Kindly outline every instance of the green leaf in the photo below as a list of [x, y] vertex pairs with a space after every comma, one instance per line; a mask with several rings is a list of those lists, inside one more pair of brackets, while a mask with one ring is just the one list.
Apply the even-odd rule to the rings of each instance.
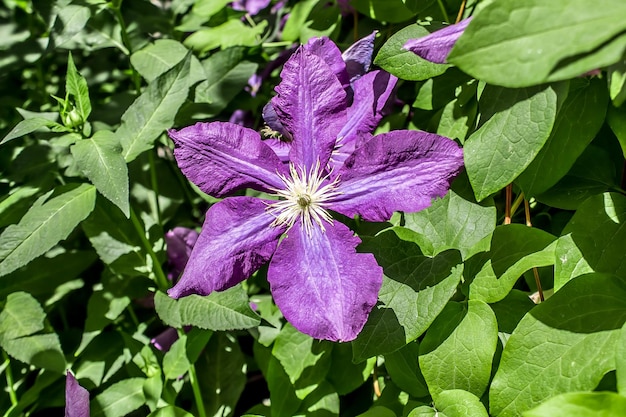
[[213, 335], [198, 362], [198, 369], [204, 370], [198, 374], [198, 381], [202, 394], [202, 398], [208, 415], [221, 416], [228, 416], [233, 415], [233, 411], [246, 384], [246, 363], [245, 358], [235, 337], [227, 333], [220, 332]]
[[93, 399], [91, 406], [91, 417], [122, 417], [142, 406], [145, 402], [145, 398], [143, 388], [145, 378], [129, 378], [120, 381], [112, 385]]
[[458, 41], [448, 57], [448, 61], [456, 65], [469, 74], [488, 83], [510, 87], [522, 87], [575, 77], [589, 71], [612, 64], [621, 59], [626, 43], [626, 36], [616, 36], [626, 30], [626, 22], [620, 17], [626, 14], [626, 4], [620, 0], [602, 0], [591, 2], [584, 0], [558, 0], [547, 3], [541, 0], [530, 0], [520, 3], [513, 0], [490, 2], [475, 17]]
[[452, 190], [445, 197], [434, 201], [431, 207], [416, 213], [405, 214], [405, 227], [417, 233], [419, 236], [412, 240], [418, 243], [425, 255], [433, 256], [447, 249], [458, 249], [464, 258], [468, 255], [470, 251], [479, 241], [493, 232], [496, 226], [496, 209], [492, 200], [487, 200], [479, 204], [470, 196], [463, 197]]
[[442, 74], [451, 66], [444, 64], [436, 64], [421, 58], [414, 53], [404, 49], [404, 44], [410, 39], [420, 38], [429, 34], [428, 30], [417, 24], [412, 24], [398, 31], [385, 42], [376, 56], [374, 64], [379, 66], [386, 71], [402, 79], [413, 81], [427, 80]]
[[402, 22], [412, 18], [417, 13], [413, 8], [409, 8], [405, 1], [401, 0], [386, 0], [382, 1], [378, 0], [353, 0], [349, 3], [360, 12], [370, 17], [375, 20], [395, 23], [398, 22]]
[[607, 122], [613, 132], [617, 138], [621, 147], [623, 155], [626, 159], [626, 106], [617, 108], [613, 106], [609, 106], [607, 114]]
[[578, 393], [568, 393], [559, 395], [549, 399], [540, 405], [533, 409], [523, 413], [523, 417], [568, 417], [572, 416], [579, 417], [619, 417], [623, 416], [626, 409], [626, 398], [613, 392], [582, 392]]
[[190, 363], [187, 357], [186, 347], [187, 337], [184, 335], [174, 342], [163, 358], [163, 371], [166, 379], [176, 379], [186, 374], [190, 367]]
[[393, 411], [388, 408], [380, 406], [374, 406], [365, 412], [361, 414], [360, 414], [356, 417], [397, 417], [397, 416]]
[[608, 76], [609, 91], [610, 97], [614, 106], [617, 107], [621, 106], [626, 100], [626, 61], [622, 61], [612, 66], [607, 70]]
[[291, 383], [296, 389], [296, 394], [298, 398], [303, 399], [323, 381], [330, 368], [332, 344], [325, 341], [318, 341], [309, 336], [298, 331], [291, 325], [288, 322], [281, 330], [274, 344], [272, 355], [278, 359], [288, 376]]
[[71, 185], [56, 188], [56, 194], [41, 205], [33, 206], [21, 220], [18, 224], [7, 227], [0, 236], [0, 276], [8, 274], [46, 252], [60, 241], [66, 238], [82, 220], [86, 218], [94, 208], [95, 200], [95, 187], [89, 184]]
[[372, 252], [384, 271], [383, 283], [379, 295], [379, 303], [371, 312], [368, 320], [360, 334], [353, 343], [355, 361], [361, 361], [378, 354], [391, 353], [420, 336], [428, 327], [443, 308], [455, 291], [463, 270], [460, 253], [453, 250], [443, 252], [432, 258], [423, 256], [415, 244], [400, 240], [393, 231], [386, 231], [367, 241], [361, 246], [360, 250]]
[[615, 368], [615, 351], [619, 342], [621, 328], [626, 320], [626, 282], [622, 279], [611, 275], [591, 274], [573, 279], [551, 297], [530, 311], [519, 324], [509, 339], [503, 352], [499, 368], [492, 382], [490, 393], [490, 414], [506, 417], [516, 416], [553, 396], [561, 393], [594, 389], [605, 374]]
[[425, 397], [429, 395], [428, 387], [418, 363], [419, 349], [419, 343], [414, 341], [394, 352], [385, 355], [385, 367], [392, 381], [400, 388], [414, 397]]
[[407, 417], [488, 417], [488, 413], [478, 397], [469, 392], [456, 389], [442, 392], [438, 397], [435, 403], [436, 408], [425, 406], [418, 407], [411, 412]]
[[56, 35], [54, 40], [56, 48], [63, 46], [71, 41], [74, 36], [75, 36], [84, 29], [91, 16], [91, 12], [88, 7], [79, 5], [69, 5], [60, 7], [55, 24], [55, 29], [53, 33]]
[[23, 292], [16, 292], [7, 296], [6, 303], [0, 315], [0, 345], [4, 351], [16, 359], [39, 368], [48, 369], [61, 373], [66, 368], [65, 360], [58, 336], [54, 333], [40, 334], [44, 329], [44, 322], [47, 316], [39, 303], [30, 294]]
[[290, 13], [289, 18], [285, 23], [282, 34], [282, 38], [286, 41], [295, 41], [300, 40], [300, 33], [301, 29], [306, 23], [309, 15], [313, 9], [319, 2], [319, 0], [305, 0], [295, 3]]
[[530, 164], [515, 181], [523, 190], [527, 198], [544, 192], [557, 183], [572, 167], [577, 159], [597, 134], [604, 121], [608, 99], [605, 83], [599, 79], [579, 80], [570, 82], [570, 91], [557, 116], [554, 127], [545, 145]]
[[553, 127], [557, 111], [557, 102], [565, 93], [561, 91], [566, 85], [562, 84], [554, 86], [545, 86], [522, 89], [509, 89], [491, 86], [486, 86], [480, 98], [481, 117], [487, 120], [466, 141], [464, 147], [465, 166], [478, 201], [503, 188], [517, 177], [532, 161], [541, 149], [548, 138]]
[[90, 114], [92, 109], [89, 94], [87, 82], [83, 76], [78, 71], [75, 66], [71, 53], [68, 54], [68, 62], [66, 78], [66, 93], [74, 97], [74, 101], [75, 107], [78, 111], [81, 117], [83, 122], [85, 122]]
[[267, 26], [267, 21], [262, 21], [253, 28], [236, 19], [231, 19], [218, 26], [200, 29], [195, 32], [185, 39], [184, 44], [187, 47], [199, 53], [203, 53], [219, 47], [225, 49], [234, 46], [247, 46], [252, 47], [260, 44], [260, 37]]
[[31, 118], [20, 121], [0, 142], [0, 145], [38, 130], [45, 127], [47, 128], [56, 127], [64, 128], [61, 125], [51, 120], [39, 117], [34, 117], [36, 118]]
[[511, 290], [521, 275], [526, 271], [534, 267], [553, 265], [555, 261], [555, 249], [556, 245], [554, 236], [540, 229], [533, 228], [518, 224], [511, 224], [497, 227], [492, 237], [491, 244], [490, 259], [486, 262], [470, 284], [470, 299], [492, 303], [502, 300]]
[[279, 416], [291, 416], [295, 415], [302, 401], [296, 396], [295, 389], [291, 383], [289, 377], [280, 363], [274, 356], [270, 356], [267, 369], [265, 375], [270, 393], [271, 414]]
[[[581, 205], [564, 229], [563, 234], [571, 234], [571, 239], [579, 250], [588, 266], [594, 271], [615, 274], [619, 276], [626, 276], [626, 260], [623, 249], [626, 245], [626, 197], [617, 193], [606, 193], [591, 197]], [[579, 259], [573, 257], [569, 262], [580, 263]], [[588, 271], [584, 268], [580, 273]], [[569, 269], [574, 269], [572, 265]]]
[[333, 386], [339, 395], [345, 395], [350, 393], [367, 381], [371, 374], [376, 362], [376, 358], [371, 358], [366, 361], [356, 364], [352, 362], [353, 352], [352, 344], [341, 343], [333, 345], [331, 353], [331, 361], [330, 368], [332, 371], [327, 374], [326, 378]]
[[559, 238], [555, 250], [554, 290], [557, 291], [571, 279], [595, 271], [589, 265], [578, 247], [572, 238], [570, 233]]
[[323, 36], [330, 37], [337, 29], [341, 22], [341, 16], [339, 8], [324, 1], [316, 0], [306, 0], [295, 3], [285, 24], [282, 34], [282, 39], [286, 41], [298, 41], [305, 44], [310, 38]]
[[338, 394], [332, 385], [325, 381], [322, 381], [314, 391], [313, 391], [305, 398], [296, 415], [317, 416], [338, 416], [340, 409], [340, 402]]
[[259, 64], [243, 60], [246, 54], [246, 48], [240, 47], [232, 47], [214, 54], [202, 62], [206, 75], [206, 79], [199, 84], [195, 90], [195, 102], [206, 103], [210, 104], [209, 111], [216, 114], [223, 110], [230, 101], [246, 86], [251, 75], [255, 73]]
[[[188, 49], [181, 43], [172, 39], [157, 39], [154, 43], [147, 46], [132, 54], [130, 58], [132, 66], [150, 83], [162, 74], [169, 70], [175, 65], [183, 60], [188, 52]], [[191, 56], [189, 86], [206, 78], [204, 70], [195, 56]]]
[[154, 140], [168, 128], [172, 126], [179, 108], [187, 98], [189, 87], [190, 53], [183, 60], [149, 84], [145, 91], [131, 104], [122, 116], [122, 125], [117, 129], [116, 134], [120, 139], [123, 149], [123, 156], [128, 163], [133, 160], [141, 153], [152, 148]]
[[193, 415], [186, 411], [173, 405], [169, 405], [162, 408], [156, 410], [148, 415], [148, 417], [194, 417]]
[[486, 391], [491, 375], [491, 364], [496, 348], [498, 337], [498, 328], [495, 313], [482, 301], [470, 300], [466, 309], [462, 304], [452, 302], [448, 304], [429, 328], [420, 346], [419, 364], [432, 396], [436, 404], [440, 394], [444, 391], [456, 389], [467, 391], [479, 397]]
[[122, 153], [122, 148], [118, 138], [112, 131], [102, 130], [96, 132], [92, 138], [79, 141], [70, 148], [78, 168], [96, 187], [99, 192], [120, 208], [126, 217], [130, 218], [129, 192], [128, 169]]
[[247, 294], [241, 286], [236, 286], [223, 292], [214, 292], [207, 296], [192, 295], [175, 300], [160, 292], [155, 293], [155, 308], [162, 321], [167, 325], [178, 328], [187, 325], [192, 325], [202, 328], [216, 331], [252, 328], [260, 324], [260, 318], [250, 309]]
[[622, 328], [620, 334], [620, 339], [617, 347], [615, 359], [616, 359], [616, 374], [617, 390], [623, 397], [626, 392], [626, 323]]

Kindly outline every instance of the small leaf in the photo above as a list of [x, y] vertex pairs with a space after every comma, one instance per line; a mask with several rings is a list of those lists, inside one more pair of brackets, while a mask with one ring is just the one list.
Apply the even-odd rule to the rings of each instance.
[[556, 396], [549, 399], [535, 408], [523, 413], [523, 417], [568, 417], [572, 416], [579, 417], [619, 417], [623, 416], [626, 409], [626, 398], [613, 392], [580, 392], [578, 393], [567, 393]]
[[[184, 45], [177, 41], [172, 39], [157, 39], [154, 43], [147, 46], [132, 54], [130, 58], [132, 66], [150, 83], [159, 76], [164, 73], [183, 60], [188, 52], [188, 50]], [[206, 78], [204, 70], [195, 56], [191, 56], [189, 85], [192, 85]]]
[[5, 275], [26, 264], [47, 251], [60, 241], [68, 237], [77, 225], [91, 213], [95, 204], [95, 187], [88, 184], [72, 184], [57, 189], [57, 194], [41, 205], [33, 206], [26, 214], [18, 224], [7, 227], [0, 236], [0, 276]]
[[169, 405], [162, 408], [160, 408], [149, 414], [148, 417], [194, 417], [193, 415], [186, 411], [178, 407], [171, 405]]
[[409, 8], [408, 3], [415, 3], [402, 0], [387, 0], [383, 1], [371, 0], [351, 0], [350, 4], [360, 12], [378, 21], [393, 22], [393, 23], [405, 21], [412, 18], [416, 13], [415, 8]]
[[190, 363], [187, 357], [186, 348], [187, 338], [184, 334], [173, 344], [163, 358], [163, 371], [166, 379], [175, 379], [184, 375], [189, 369]]
[[64, 128], [59, 124], [46, 118], [34, 117], [36, 118], [31, 118], [20, 121], [0, 142], [0, 145], [33, 132], [45, 127], [48, 128], [55, 127]]
[[260, 324], [260, 318], [250, 309], [247, 294], [241, 286], [236, 286], [223, 292], [214, 292], [207, 296], [192, 295], [175, 300], [160, 292], [155, 293], [155, 308], [162, 321], [167, 325], [178, 328], [187, 325], [192, 325], [202, 328], [216, 331], [252, 328]]
[[128, 171], [126, 163], [122, 154], [122, 147], [116, 135], [110, 131], [102, 130], [96, 132], [92, 138], [79, 141], [70, 148], [79, 169], [96, 187], [99, 192], [120, 208], [126, 217], [130, 217], [129, 192]]
[[231, 19], [218, 26], [199, 29], [185, 39], [184, 44], [187, 47], [199, 53], [203, 53], [219, 47], [225, 49], [234, 46], [247, 46], [252, 47], [260, 44], [260, 37], [267, 26], [267, 21], [263, 20], [253, 28], [236, 19]]
[[428, 387], [418, 363], [419, 349], [419, 343], [415, 341], [408, 344], [402, 348], [392, 353], [385, 355], [385, 367], [391, 379], [398, 387], [407, 392], [412, 396], [417, 398], [421, 397], [425, 397], [429, 395]]
[[122, 116], [122, 124], [115, 133], [120, 139], [123, 149], [123, 156], [128, 163], [133, 160], [141, 153], [152, 148], [154, 140], [168, 128], [172, 126], [179, 108], [187, 97], [189, 88], [190, 53], [183, 60], [149, 84], [145, 91], [131, 104]]
[[91, 409], [91, 417], [122, 417], [142, 406], [145, 402], [145, 396], [143, 390], [145, 378], [129, 378], [120, 381], [112, 385], [93, 399]]
[[461, 390], [449, 390], [441, 393], [435, 403], [436, 407], [439, 412], [438, 415], [442, 417], [488, 417], [487, 411], [479, 398], [469, 392]]
[[423, 37], [429, 34], [428, 30], [417, 24], [412, 24], [400, 30], [388, 39], [382, 47], [375, 58], [374, 63], [390, 73], [401, 79], [416, 81], [426, 80], [435, 77], [444, 73], [451, 66], [446, 64], [436, 64], [428, 61], [407, 50], [403, 46], [408, 40]]
[[91, 112], [92, 108], [90, 100], [87, 82], [83, 76], [78, 71], [75, 66], [71, 53], [68, 56], [68, 62], [66, 80], [66, 93], [74, 97], [74, 103], [84, 123], [86, 121]]

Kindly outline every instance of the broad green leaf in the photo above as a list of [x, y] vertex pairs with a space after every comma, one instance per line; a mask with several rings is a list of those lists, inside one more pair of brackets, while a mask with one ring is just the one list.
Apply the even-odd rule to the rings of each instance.
[[555, 261], [555, 249], [556, 245], [554, 236], [540, 229], [533, 228], [518, 224], [509, 224], [511, 225], [498, 226], [493, 234], [491, 244], [490, 259], [486, 262], [470, 284], [470, 299], [492, 303], [502, 300], [511, 290], [521, 275], [526, 271], [534, 267], [553, 265]]
[[626, 393], [626, 324], [621, 328], [620, 339], [616, 351], [616, 369], [617, 391], [624, 397]]
[[203, 370], [198, 376], [198, 382], [202, 393], [202, 398], [208, 415], [223, 416], [232, 416], [236, 405], [246, 384], [246, 373], [247, 367], [245, 358], [235, 337], [228, 333], [220, 332], [213, 335], [198, 362], [198, 368]]
[[44, 329], [44, 322], [47, 316], [39, 303], [30, 294], [23, 292], [16, 292], [7, 296], [6, 303], [0, 315], [0, 345], [4, 351], [16, 359], [39, 368], [48, 369], [62, 373], [66, 366], [64, 356], [58, 336], [54, 333], [41, 333]]
[[57, 18], [55, 22], [55, 47], [64, 47], [66, 43], [70, 42], [74, 36], [84, 29], [91, 16], [91, 12], [88, 7], [79, 5], [68, 5], [64, 6], [61, 6], [57, 12]]
[[405, 214], [405, 227], [415, 232], [419, 235], [414, 241], [419, 245], [425, 255], [432, 256], [448, 249], [456, 249], [460, 251], [464, 258], [468, 255], [469, 251], [482, 239], [492, 233], [496, 226], [496, 210], [492, 200], [487, 200], [480, 204], [475, 202], [471, 196], [464, 197], [451, 190], [445, 197], [434, 201], [431, 207], [416, 213]]
[[511, 334], [522, 319], [535, 305], [531, 300], [527, 293], [519, 290], [513, 289], [503, 300], [489, 305], [496, 316], [498, 327], [498, 331], [501, 333]]
[[481, 116], [487, 119], [466, 141], [464, 147], [465, 166], [478, 201], [503, 188], [512, 181], [530, 164], [541, 149], [551, 133], [557, 112], [557, 102], [563, 94], [561, 90], [566, 86], [562, 85], [517, 89], [508, 89], [487, 85], [480, 98]]
[[22, 186], [20, 187], [15, 187], [11, 190], [5, 196], [0, 198], [0, 229], [19, 221], [32, 205], [40, 193], [41, 189], [40, 187], [28, 186]]
[[559, 238], [555, 250], [554, 290], [557, 291], [571, 279], [594, 271], [588, 263], [572, 238], [570, 233]]
[[123, 338], [119, 332], [103, 330], [98, 332], [89, 345], [83, 350], [80, 348], [74, 353], [76, 360], [72, 367], [75, 372], [76, 379], [88, 379], [95, 386], [100, 386], [106, 383], [120, 371], [124, 365], [131, 362], [132, 358]]
[[168, 128], [172, 126], [179, 108], [187, 98], [189, 87], [190, 53], [185, 58], [172, 68], [155, 79], [146, 89], [131, 105], [122, 116], [122, 125], [117, 129], [116, 134], [119, 138], [123, 148], [123, 156], [128, 163], [133, 160], [141, 153], [152, 148], [154, 140]]
[[616, 168], [610, 153], [606, 150], [593, 144], [588, 146], [575, 163], [571, 170], [553, 187], [536, 197], [538, 201], [550, 206], [567, 210], [575, 210], [587, 199], [605, 192], [619, 189], [619, 185]]
[[300, 39], [300, 33], [301, 29], [306, 23], [309, 15], [313, 9], [319, 2], [319, 0], [305, 0], [295, 3], [290, 13], [289, 18], [285, 23], [282, 34], [282, 38], [286, 41], [296, 41]]
[[[581, 205], [564, 229], [562, 234], [570, 234], [571, 239], [584, 258], [584, 262], [594, 271], [626, 276], [626, 260], [623, 249], [626, 245], [626, 197], [617, 193], [606, 193], [591, 197]], [[583, 262], [575, 257], [566, 260], [576, 264]], [[577, 265], [572, 265], [568, 269], [575, 269]], [[578, 273], [588, 272], [586, 268]]]
[[338, 26], [341, 22], [341, 16], [339, 8], [321, 0], [308, 0], [295, 3], [285, 24], [282, 34], [282, 39], [286, 41], [298, 41], [305, 44], [310, 38], [325, 36], [330, 37], [337, 30]]
[[184, 335], [178, 338], [166, 353], [163, 359], [163, 371], [166, 379], [175, 379], [184, 375], [189, 369], [190, 363], [187, 357], [186, 347], [187, 337]]
[[96, 187], [99, 192], [120, 208], [126, 217], [130, 217], [129, 192], [128, 169], [122, 153], [122, 148], [118, 138], [112, 131], [102, 130], [96, 132], [91, 139], [85, 139], [78, 142], [70, 148], [78, 168]]
[[340, 411], [340, 403], [339, 396], [333, 386], [329, 383], [325, 381], [322, 381], [315, 390], [310, 393], [304, 400], [296, 415], [314, 416], [319, 415], [329, 415], [338, 416]]
[[363, 413], [358, 415], [357, 417], [397, 417], [396, 413], [395, 413], [391, 410], [388, 408], [380, 406], [374, 406], [371, 408]]
[[614, 106], [618, 107], [622, 105], [626, 99], [626, 61], [622, 61], [608, 68], [608, 80], [610, 97]]
[[478, 397], [469, 392], [458, 389], [443, 391], [438, 397], [435, 403], [435, 408], [424, 406], [418, 407], [411, 412], [407, 417], [488, 417], [488, 413]]
[[376, 56], [374, 63], [390, 73], [402, 79], [413, 81], [427, 80], [442, 74], [451, 66], [444, 64], [437, 64], [430, 62], [403, 48], [404, 44], [410, 39], [420, 38], [429, 34], [428, 30], [417, 24], [413, 24], [398, 31], [385, 42]]
[[597, 134], [604, 121], [608, 97], [604, 83], [598, 79], [588, 80], [578, 80], [570, 82], [570, 91], [557, 116], [554, 127], [545, 145], [530, 164], [515, 181], [522, 189], [528, 198], [544, 192], [557, 183], [572, 167], [577, 159]]
[[[528, 0], [522, 3], [512, 0], [491, 2], [479, 12], [459, 39], [447, 59], [469, 74], [490, 84], [512, 87], [522, 87], [540, 84], [549, 81], [567, 79], [616, 62], [621, 59], [626, 43], [626, 36], [616, 36], [626, 30], [626, 23], [621, 17], [626, 14], [626, 3], [620, 0], [602, 0], [591, 2], [584, 0], [558, 0], [547, 2], [540, 0]], [[586, 59], [590, 55], [594, 59]]]
[[67, 238], [79, 223], [88, 216], [94, 208], [95, 200], [95, 187], [88, 184], [72, 184], [67, 186], [59, 187], [55, 195], [42, 204], [31, 208], [18, 224], [7, 227], [0, 236], [0, 276], [8, 274], [46, 252], [60, 241]]
[[613, 106], [609, 106], [607, 113], [607, 122], [613, 132], [617, 138], [620, 144], [624, 156], [626, 159], [626, 106], [617, 108]]
[[423, 256], [415, 244], [400, 240], [393, 231], [385, 231], [373, 239], [369, 239], [362, 245], [361, 250], [373, 253], [384, 272], [383, 282], [379, 295], [379, 303], [372, 311], [361, 333], [353, 343], [355, 361], [361, 361], [378, 354], [391, 353], [420, 336], [428, 327], [443, 308], [455, 291], [462, 274], [461, 256], [458, 251], [450, 250], [443, 252], [432, 258]]
[[247, 85], [249, 79], [256, 71], [258, 64], [245, 60], [246, 49], [242, 47], [232, 47], [214, 54], [202, 62], [206, 75], [206, 79], [199, 84], [195, 90], [195, 102], [208, 103], [210, 106], [210, 112], [217, 113], [225, 108], [228, 103]]
[[619, 417], [623, 416], [626, 409], [626, 397], [617, 394], [612, 392], [579, 392], [562, 394], [549, 399], [540, 405], [531, 410], [523, 412], [523, 417], [612, 417]]
[[48, 128], [57, 127], [63, 129], [63, 126], [51, 120], [39, 117], [31, 118], [20, 121], [0, 142], [0, 145], [15, 139], [36, 131], [42, 128]]
[[280, 363], [274, 356], [271, 355], [265, 375], [270, 393], [271, 414], [281, 416], [291, 416], [295, 415], [302, 402], [296, 395], [295, 389], [291, 383], [289, 377]]
[[217, 48], [225, 49], [234, 46], [247, 46], [252, 47], [260, 44], [260, 37], [263, 33], [267, 25], [267, 21], [262, 21], [253, 28], [236, 19], [231, 19], [218, 26], [200, 29], [195, 32], [185, 39], [184, 44], [187, 47], [199, 53], [204, 53]]
[[252, 328], [260, 324], [260, 318], [250, 309], [247, 294], [241, 286], [236, 286], [223, 292], [214, 292], [207, 296], [192, 295], [175, 300], [160, 292], [155, 293], [155, 308], [158, 315], [165, 324], [178, 328], [187, 325], [192, 325], [202, 328], [216, 331]]
[[300, 332], [288, 323], [281, 330], [274, 344], [272, 355], [278, 359], [287, 374], [292, 385], [295, 387], [298, 398], [303, 399], [323, 381], [330, 368], [332, 344], [325, 341], [318, 341], [307, 335]]
[[352, 344], [346, 343], [339, 343], [332, 346], [330, 370], [327, 375], [326, 378], [333, 386], [339, 395], [345, 395], [353, 391], [367, 381], [371, 374], [376, 362], [376, 358], [371, 358], [364, 362], [361, 362], [356, 364], [352, 362], [353, 352]]
[[143, 388], [145, 378], [129, 378], [120, 381], [112, 385], [94, 398], [91, 403], [91, 417], [122, 417], [142, 406], [145, 402], [145, 398]]
[[385, 355], [385, 367], [391, 379], [398, 387], [407, 392], [414, 397], [425, 397], [429, 395], [428, 387], [418, 363], [419, 349], [419, 343], [414, 341], [394, 352]]
[[[183, 60], [188, 52], [188, 49], [181, 43], [172, 39], [157, 39], [154, 43], [147, 46], [132, 54], [130, 58], [132, 66], [150, 83], [159, 76], [164, 73]], [[206, 75], [197, 58], [193, 56], [191, 56], [189, 86], [204, 79]]]
[[71, 53], [68, 56], [68, 62], [66, 78], [66, 93], [73, 96], [75, 106], [83, 122], [86, 121], [91, 112], [92, 108], [86, 79], [79, 73], [74, 63]]
[[463, 144], [470, 129], [473, 128], [477, 112], [477, 102], [473, 100], [463, 104], [460, 100], [456, 99], [447, 104], [435, 114], [429, 125], [434, 127], [433, 131], [440, 135], [453, 139], [457, 139]]
[[605, 374], [615, 368], [615, 353], [620, 337], [620, 330], [626, 320], [626, 281], [613, 275], [589, 274], [577, 278], [569, 282], [551, 297], [530, 311], [517, 327], [506, 344], [498, 370], [492, 382], [490, 393], [490, 414], [506, 417], [519, 415], [555, 395], [572, 391], [593, 390]]
[[408, 6], [404, 0], [353, 0], [349, 3], [360, 12], [370, 17], [375, 20], [395, 23], [398, 22], [402, 22], [412, 18], [415, 14], [415, 7], [409, 7], [413, 5], [414, 1], [408, 2], [412, 4]]
[[194, 417], [193, 415], [183, 409], [172, 405], [170, 405], [160, 408], [148, 415], [148, 417]]
[[419, 364], [430, 392], [436, 404], [441, 393], [445, 391], [457, 389], [467, 391], [479, 397], [484, 393], [490, 380], [492, 360], [495, 352], [498, 338], [498, 327], [495, 315], [488, 305], [481, 301], [470, 300], [466, 308], [458, 303], [450, 302], [430, 326], [420, 346]]
[[28, 408], [32, 405], [40, 401], [42, 397], [42, 392], [44, 392], [51, 387], [58, 386], [57, 384], [65, 384], [65, 376], [60, 372], [44, 371], [39, 373], [35, 380], [19, 398], [19, 402], [4, 414], [7, 417], [20, 417], [24, 415], [24, 410]]

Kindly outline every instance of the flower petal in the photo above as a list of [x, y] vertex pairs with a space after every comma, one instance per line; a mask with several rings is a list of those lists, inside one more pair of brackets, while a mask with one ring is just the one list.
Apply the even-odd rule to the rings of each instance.
[[290, 154], [290, 160], [308, 171], [319, 161], [321, 166], [325, 166], [334, 147], [337, 134], [346, 121], [346, 94], [340, 83], [324, 60], [301, 47], [292, 56], [285, 64], [281, 73], [282, 81], [276, 88], [278, 94], [272, 100], [273, 106], [283, 125], [293, 138], [292, 147]]
[[322, 58], [331, 69], [335, 75], [344, 86], [348, 86], [350, 81], [348, 73], [346, 69], [346, 64], [342, 57], [342, 53], [333, 41], [326, 37], [314, 37], [309, 40], [308, 43], [304, 45], [304, 49], [321, 58]]
[[350, 217], [358, 214], [368, 221], [387, 221], [395, 211], [415, 212], [430, 206], [432, 198], [446, 195], [452, 180], [463, 166], [463, 158], [462, 149], [452, 140], [432, 133], [405, 130], [391, 132], [375, 136], [354, 152], [339, 171], [340, 182], [337, 188], [339, 195], [329, 208]]
[[184, 227], [177, 227], [165, 233], [165, 241], [167, 245], [167, 256], [170, 267], [168, 278], [171, 279], [176, 278], [183, 270], [190, 256], [192, 249], [198, 238], [199, 234], [195, 230]]
[[397, 78], [384, 71], [372, 71], [353, 82], [354, 98], [353, 103], [348, 109], [348, 120], [338, 135], [337, 146], [331, 157], [331, 165], [338, 168], [342, 165], [347, 157], [353, 152], [355, 148], [361, 145], [361, 141], [369, 138], [368, 134], [374, 131], [383, 116], [383, 111], [397, 82]]
[[268, 138], [264, 142], [273, 150], [283, 163], [289, 163], [289, 155], [291, 148], [291, 143], [283, 141], [278, 139]]
[[226, 290], [247, 278], [263, 264], [269, 260], [276, 247], [279, 238], [285, 228], [269, 226], [276, 218], [266, 210], [268, 201], [250, 197], [231, 197], [213, 205], [208, 211], [201, 233], [196, 243], [180, 280], [168, 293], [172, 298], [179, 298], [191, 294], [207, 295], [214, 291]]
[[89, 393], [85, 388], [81, 387], [73, 375], [68, 370], [66, 377], [65, 399], [66, 403], [65, 408], [65, 417], [89, 417], [90, 413], [89, 400]]
[[268, 191], [283, 185], [277, 172], [284, 172], [284, 167], [280, 160], [268, 146], [262, 142], [259, 134], [252, 130], [234, 124], [222, 122], [200, 123], [178, 130], [172, 130], [168, 132], [176, 145], [174, 152], [178, 165], [187, 178], [195, 184], [204, 192], [216, 197], [223, 197], [233, 191], [245, 188], [251, 188], [262, 191]]
[[179, 338], [177, 329], [170, 327], [168, 328], [150, 340], [150, 343], [157, 349], [163, 352], [169, 351], [171, 347]]
[[374, 31], [369, 35], [358, 40], [342, 53], [342, 58], [345, 63], [346, 70], [350, 79], [350, 82], [363, 75], [369, 70], [372, 60], [374, 46], [374, 42], [377, 31]]
[[458, 39], [471, 21], [471, 17], [457, 23], [436, 31], [424, 37], [416, 39], [410, 39], [405, 43], [404, 48], [431, 62], [443, 64], [446, 63], [446, 59]]
[[262, 116], [265, 122], [270, 129], [275, 132], [283, 136], [286, 140], [291, 141], [291, 135], [286, 131], [284, 127], [280, 121], [278, 116], [271, 101], [264, 106], [262, 112]]
[[295, 326], [298, 330], [315, 338], [336, 341], [352, 341], [362, 329], [372, 308], [376, 304], [378, 292], [382, 283], [382, 271], [372, 254], [356, 253], [355, 248], [361, 241], [346, 226], [338, 222], [325, 226], [325, 231], [318, 227], [313, 227], [310, 237], [298, 221], [287, 233], [287, 236], [282, 240], [269, 266], [268, 277], [275, 302], [287, 320]]

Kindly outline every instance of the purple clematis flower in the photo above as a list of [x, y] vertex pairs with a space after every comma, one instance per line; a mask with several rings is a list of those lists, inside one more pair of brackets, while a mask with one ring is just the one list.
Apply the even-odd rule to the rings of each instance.
[[465, 29], [471, 21], [471, 17], [463, 20], [457, 23], [436, 31], [424, 37], [416, 39], [411, 39], [405, 43], [404, 48], [429, 61], [442, 64], [446, 62], [447, 57], [458, 39], [463, 33]]
[[168, 279], [172, 280], [178, 277], [183, 271], [199, 235], [195, 230], [184, 227], [176, 227], [165, 234], [165, 240], [167, 247], [167, 256], [169, 264], [169, 268]]
[[85, 388], [81, 387], [73, 375], [68, 370], [66, 377], [66, 385], [65, 396], [66, 400], [65, 413], [65, 417], [89, 417], [90, 413], [89, 402], [89, 393]]
[[234, 10], [245, 11], [253, 16], [257, 14], [264, 9], [269, 5], [271, 0], [236, 0], [231, 3], [231, 6]]
[[[247, 278], [263, 264], [270, 261], [267, 274], [274, 300], [286, 319], [302, 332], [315, 338], [342, 341], [353, 340], [363, 327], [377, 299], [382, 280], [382, 271], [372, 254], [355, 252], [360, 239], [345, 225], [333, 219], [331, 210], [350, 217], [357, 215], [368, 221], [387, 221], [395, 211], [413, 212], [429, 207], [433, 198], [445, 195], [452, 180], [462, 167], [462, 151], [454, 141], [434, 134], [418, 131], [395, 131], [370, 137], [378, 117], [379, 97], [385, 94], [389, 82], [377, 85], [377, 76], [388, 79], [380, 70], [365, 74], [358, 79], [371, 88], [354, 88], [354, 98], [350, 106], [346, 90], [351, 78], [336, 46], [328, 39], [318, 39], [298, 49], [285, 64], [272, 103], [278, 121], [289, 136], [288, 163], [284, 162], [254, 130], [223, 122], [201, 123], [168, 133], [176, 145], [174, 153], [181, 171], [205, 193], [220, 198], [242, 189], [249, 188], [273, 194], [276, 200], [247, 197], [228, 197], [208, 209], [203, 227], [180, 281], [168, 293], [176, 299], [190, 294], [207, 294], [234, 286]], [[344, 158], [345, 148], [352, 149]]]

